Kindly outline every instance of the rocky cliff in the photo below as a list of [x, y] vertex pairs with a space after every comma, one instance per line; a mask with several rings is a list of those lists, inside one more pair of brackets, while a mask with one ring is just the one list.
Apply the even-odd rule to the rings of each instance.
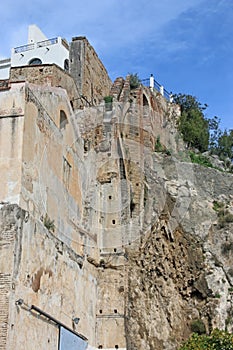
[[[115, 102], [111, 110], [105, 113], [103, 119], [96, 119], [93, 125], [93, 114], [84, 116], [80, 125], [87, 156], [94, 152], [96, 165], [95, 196], [103, 201], [99, 231], [103, 238], [102, 252], [109, 253], [108, 257], [113, 259], [111, 251], [122, 252], [125, 258], [125, 316], [126, 343], [128, 350], [174, 350], [195, 330], [199, 332], [209, 332], [216, 327], [231, 331], [233, 325], [232, 312], [233, 273], [232, 266], [233, 240], [233, 201], [232, 174], [194, 164], [190, 160], [176, 128], [179, 111], [179, 107], [166, 101], [161, 95], [143, 87], [130, 91], [129, 80], [120, 78], [114, 84], [111, 92]], [[113, 209], [109, 200], [114, 200], [114, 191], [119, 203]], [[93, 208], [89, 211], [90, 217], [97, 214], [92, 214]], [[103, 261], [107, 257], [102, 254]], [[118, 228], [114, 228], [115, 222]]]
[[[232, 214], [233, 202], [232, 175], [188, 163], [178, 162], [171, 157], [154, 155], [156, 168], [160, 167], [164, 171], [162, 175], [155, 172], [151, 179], [150, 196], [153, 200], [153, 213], [159, 213], [148, 231], [142, 235], [139, 249], [128, 249], [129, 287], [127, 310], [128, 314], [127, 331], [128, 349], [176, 349], [181, 342], [188, 337], [193, 330], [210, 332], [215, 327], [232, 331], [232, 296], [233, 288], [232, 271], [233, 233]], [[163, 206], [159, 208], [158, 193], [165, 195], [162, 199]], [[180, 176], [176, 177], [178, 169]]]
[[[71, 104], [75, 90], [57, 87], [18, 83], [8, 92], [0, 96], [2, 102], [20, 108], [20, 121], [17, 128], [10, 108], [1, 112], [2, 158], [2, 178], [0, 224], [1, 231], [0, 240], [1, 259], [0, 290], [2, 349], [10, 349], [21, 343], [19, 349], [31, 349], [37, 347], [37, 341], [43, 333], [43, 349], [56, 349], [59, 342], [58, 330], [41, 317], [34, 317], [30, 305], [34, 305], [54, 317], [71, 332], [78, 330], [73, 318], [80, 318], [78, 329], [89, 341], [88, 350], [104, 349], [137, 350], [176, 350], [184, 339], [188, 338], [192, 331], [209, 332], [216, 327], [230, 331], [233, 327], [233, 310], [232, 306], [233, 288], [233, 199], [232, 174], [192, 163], [177, 130], [177, 121], [180, 115], [180, 107], [166, 100], [160, 93], [141, 85], [134, 89], [130, 89], [130, 79], [117, 78], [111, 89], [112, 102], [108, 105], [103, 101], [97, 106], [78, 108]], [[6, 146], [6, 134], [12, 147]], [[21, 307], [17, 301], [22, 300], [26, 304]], [[71, 78], [66, 79], [68, 87]]]

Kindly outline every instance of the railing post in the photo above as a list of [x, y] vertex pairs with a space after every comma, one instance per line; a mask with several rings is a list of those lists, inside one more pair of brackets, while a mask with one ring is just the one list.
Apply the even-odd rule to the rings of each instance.
[[150, 90], [153, 91], [154, 89], [154, 79], [153, 74], [151, 74], [150, 79]]
[[161, 84], [160, 88], [160, 92], [163, 97], [164, 95], [164, 88]]

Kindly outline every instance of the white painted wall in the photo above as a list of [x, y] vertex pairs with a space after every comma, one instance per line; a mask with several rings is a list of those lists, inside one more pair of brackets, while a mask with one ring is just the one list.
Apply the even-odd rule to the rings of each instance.
[[42, 64], [52, 64], [54, 63], [64, 69], [64, 63], [65, 59], [69, 59], [69, 51], [62, 43], [61, 37], [56, 38], [57, 42], [54, 40], [49, 40], [38, 42], [32, 43], [27, 45], [12, 49], [11, 62], [11, 67], [23, 66], [28, 65], [33, 58], [39, 58], [42, 62]]
[[44, 34], [37, 26], [33, 24], [34, 25], [29, 25], [28, 30], [28, 44], [36, 42], [43, 41], [48, 39]]
[[1, 60], [0, 63], [0, 80], [3, 79], [7, 79], [9, 78], [9, 74], [11, 63], [10, 61], [6, 60]]

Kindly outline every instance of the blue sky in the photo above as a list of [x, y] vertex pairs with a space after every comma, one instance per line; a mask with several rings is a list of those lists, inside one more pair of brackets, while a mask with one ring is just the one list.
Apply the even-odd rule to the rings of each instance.
[[166, 88], [169, 92], [190, 94], [196, 96], [200, 102], [209, 104], [205, 115], [210, 118], [216, 115], [222, 119], [221, 128], [233, 129], [233, 0], [119, 0], [72, 0], [68, 2], [63, 0], [33, 0], [9, 0], [1, 4], [0, 49], [0, 58], [10, 57], [10, 48], [27, 43], [27, 28], [29, 24], [37, 24], [48, 37], [64, 36], [69, 42], [73, 36], [85, 35], [94, 47], [107, 69], [112, 80], [119, 76], [125, 76], [129, 73], [137, 73], [141, 79], [149, 78], [150, 74], [154, 74], [156, 80]]

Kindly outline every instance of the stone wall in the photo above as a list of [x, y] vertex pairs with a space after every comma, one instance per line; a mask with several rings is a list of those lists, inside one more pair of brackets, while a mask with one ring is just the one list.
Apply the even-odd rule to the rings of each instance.
[[88, 41], [85, 37], [74, 37], [70, 45], [70, 72], [74, 79], [76, 83], [81, 94], [89, 105], [98, 105], [104, 97], [109, 95], [111, 86], [112, 84], [107, 72], [103, 64], [98, 57], [95, 51]]
[[22, 149], [23, 139], [24, 113], [24, 103], [25, 97], [23, 84], [12, 84], [11, 89], [7, 91], [2, 91], [0, 95], [0, 171], [1, 175], [0, 198], [0, 204], [8, 202], [19, 203], [19, 196], [21, 188]]
[[[94, 345], [96, 340], [94, 331], [96, 315], [97, 285], [97, 275], [96, 268], [85, 260], [85, 258], [78, 255], [63, 242], [58, 239], [40, 222], [35, 220], [26, 212], [15, 205], [3, 206], [0, 212], [1, 233], [0, 248], [1, 252], [0, 301], [2, 307], [0, 316], [1, 330], [1, 349], [16, 349], [22, 350], [38, 348], [38, 342], [41, 349], [58, 349], [58, 328], [54, 323], [30, 310], [30, 306], [34, 305], [53, 317], [69, 328], [84, 335], [88, 336], [90, 345]], [[75, 317], [79, 317], [80, 321], [77, 328], [71, 320]], [[23, 299], [23, 305], [16, 305], [18, 299]]]
[[42, 86], [46, 86], [60, 87], [66, 90], [68, 96], [70, 101], [73, 108], [78, 108], [83, 105], [83, 104], [80, 98], [80, 93], [72, 77], [65, 71], [56, 65], [54, 64], [47, 64], [43, 65], [24, 66], [18, 67], [12, 67], [10, 71], [10, 82], [17, 82], [24, 81]]

